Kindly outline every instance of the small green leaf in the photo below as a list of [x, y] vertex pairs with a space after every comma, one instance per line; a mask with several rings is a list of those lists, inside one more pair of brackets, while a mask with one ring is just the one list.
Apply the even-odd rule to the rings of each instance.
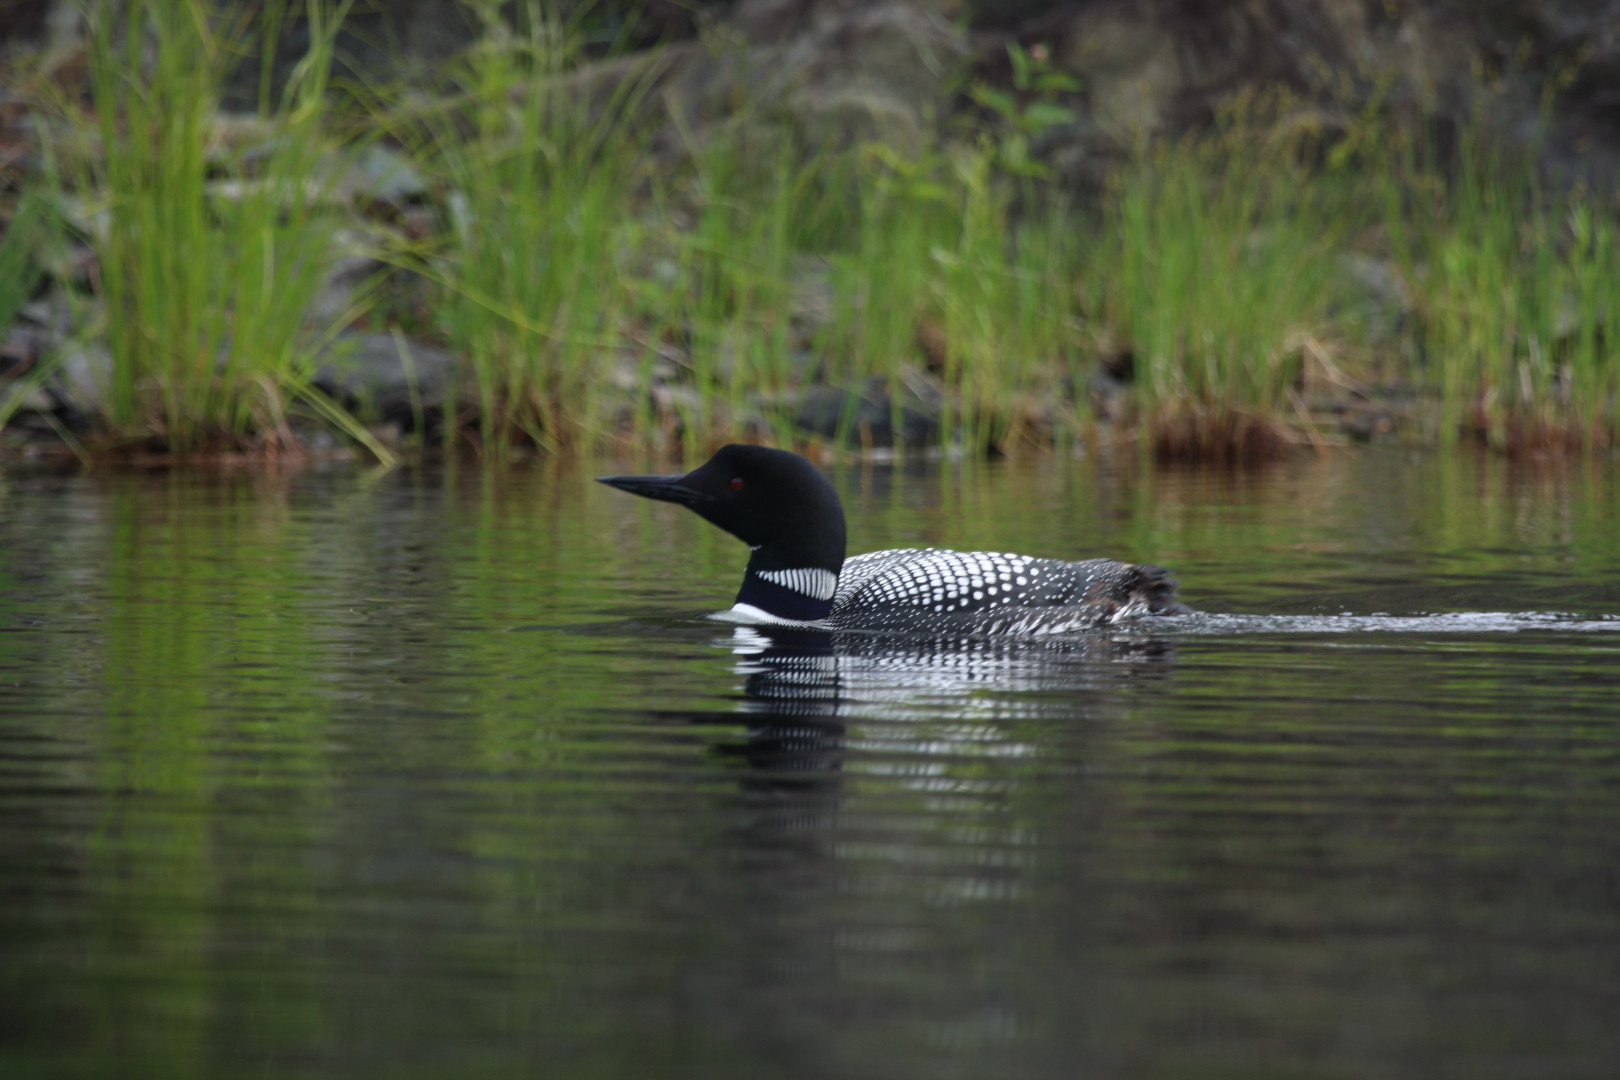
[[1017, 116], [1018, 108], [1016, 101], [1010, 94], [986, 86], [975, 88], [973, 96], [977, 103], [993, 110], [1006, 119], [1013, 120]]
[[942, 185], [932, 182], [920, 182], [910, 186], [908, 190], [910, 195], [918, 199], [932, 201], [944, 204], [950, 204], [951, 198], [949, 190]]
[[1035, 82], [1035, 90], [1042, 94], [1050, 94], [1078, 92], [1082, 87], [1080, 79], [1065, 72], [1057, 71], [1044, 71]]
[[1029, 105], [1024, 115], [1024, 126], [1032, 132], [1039, 132], [1054, 126], [1069, 124], [1076, 122], [1078, 118], [1076, 113], [1067, 107], [1048, 102], [1034, 102]]
[[1014, 73], [1014, 84], [1020, 89], [1028, 89], [1031, 61], [1029, 53], [1015, 42], [1010, 42], [1007, 47], [1008, 54], [1012, 64]]

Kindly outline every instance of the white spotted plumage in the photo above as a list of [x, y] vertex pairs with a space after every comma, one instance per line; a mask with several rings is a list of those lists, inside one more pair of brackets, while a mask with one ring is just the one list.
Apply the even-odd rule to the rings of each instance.
[[830, 613], [823, 622], [833, 628], [969, 628], [978, 632], [1032, 634], [1061, 633], [1095, 626], [1144, 611], [1147, 604], [1120, 604], [1142, 573], [1136, 566], [1105, 559], [1070, 562], [999, 552], [963, 552], [940, 549], [891, 549], [853, 557], [845, 561]]

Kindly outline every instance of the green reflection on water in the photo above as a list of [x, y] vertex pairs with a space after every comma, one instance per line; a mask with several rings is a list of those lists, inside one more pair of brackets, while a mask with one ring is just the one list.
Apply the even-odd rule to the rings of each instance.
[[[1036, 692], [992, 684], [853, 718], [836, 774], [780, 794], [740, 755], [739, 680], [714, 628], [687, 620], [730, 603], [744, 549], [682, 510], [629, 499], [587, 482], [601, 468], [427, 473], [139, 474], [10, 478], [1, 508], [0, 738], [11, 755], [7, 929], [26, 944], [8, 966], [6, 998], [28, 1026], [0, 1055], [7, 1075], [464, 1074], [552, 1066], [571, 1075], [761, 1074], [790, 1052], [822, 1054], [806, 1075], [869, 1058], [920, 1076], [957, 1054], [964, 1072], [1022, 1044], [1064, 1045], [1071, 1018], [1037, 999], [1057, 986], [1090, 1005], [1091, 1039], [1146, 1039], [1158, 1016], [1196, 1008], [1309, 1033], [1344, 1006], [1332, 978], [1373, 986], [1421, 954], [1446, 918], [1473, 934], [1504, 934], [1577, 987], [1597, 973], [1593, 836], [1614, 834], [1616, 764], [1612, 680], [1568, 638], [1184, 643], [1159, 674], [1072, 661], [1073, 684]], [[1193, 603], [1224, 611], [1620, 610], [1620, 516], [1613, 465], [1520, 466], [1463, 455], [1414, 461], [1371, 456], [1292, 461], [1261, 473], [1111, 471], [1035, 460], [914, 472], [841, 470], [854, 548], [926, 544], [1158, 560], [1178, 568]], [[1455, 890], [1423, 867], [1442, 864], [1475, 887], [1540, 857], [1541, 880]], [[1571, 949], [1521, 929], [1562, 895]], [[1352, 964], [1318, 944], [1334, 935], [1373, 943]], [[1310, 987], [1296, 1010], [1276, 1013], [1290, 981]], [[1444, 983], [1487, 964], [1416, 971]]]

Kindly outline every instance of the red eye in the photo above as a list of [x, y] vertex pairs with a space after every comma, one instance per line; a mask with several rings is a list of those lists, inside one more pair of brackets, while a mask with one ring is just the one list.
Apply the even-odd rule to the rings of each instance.
[[740, 490], [743, 486], [743, 479], [740, 477], [733, 477], [730, 481], [730, 486], [732, 490]]

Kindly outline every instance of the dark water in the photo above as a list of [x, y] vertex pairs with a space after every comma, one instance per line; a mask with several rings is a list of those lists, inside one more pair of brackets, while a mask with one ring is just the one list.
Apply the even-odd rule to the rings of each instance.
[[1258, 474], [1131, 472], [1045, 461], [957, 471], [845, 471], [853, 549], [919, 543], [1159, 560], [1177, 568], [1199, 616], [1058, 642], [916, 642], [743, 631], [696, 617], [728, 604], [746, 552], [692, 516], [586, 482], [639, 461], [505, 471], [5, 474], [0, 490], [0, 1077], [1614, 1077], [1620, 1066], [1620, 471], [1613, 463], [1520, 467], [1489, 459], [1367, 455], [1303, 461]]

